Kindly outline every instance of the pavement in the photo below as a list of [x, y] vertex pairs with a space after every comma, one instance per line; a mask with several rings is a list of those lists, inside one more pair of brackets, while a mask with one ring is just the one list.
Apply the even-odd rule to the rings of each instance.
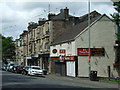
[[49, 74], [45, 76], [47, 78], [56, 79], [64, 81], [67, 81], [75, 83], [79, 83], [85, 86], [92, 86], [90, 87], [96, 86], [96, 88], [118, 88], [116, 89], [120, 90], [120, 83], [114, 82], [107, 82], [102, 80], [96, 81], [92, 81], [88, 79], [90, 78], [85, 78], [73, 77], [65, 76], [61, 76], [54, 74]]

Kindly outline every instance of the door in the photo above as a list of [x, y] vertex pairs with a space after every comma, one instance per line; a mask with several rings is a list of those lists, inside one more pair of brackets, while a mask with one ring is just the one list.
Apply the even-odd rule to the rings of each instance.
[[71, 76], [75, 77], [75, 61], [67, 61], [66, 63], [67, 75], [67, 76]]
[[61, 76], [66, 76], [66, 63], [64, 62], [62, 63], [61, 64]]
[[59, 62], [56, 62], [55, 65], [55, 72], [57, 75], [61, 75], [61, 66]]

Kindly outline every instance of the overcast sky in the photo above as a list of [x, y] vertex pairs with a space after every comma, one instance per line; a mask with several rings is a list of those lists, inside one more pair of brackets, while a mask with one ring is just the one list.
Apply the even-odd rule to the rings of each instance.
[[[24, 31], [22, 30], [27, 30], [28, 23], [32, 21], [37, 22], [39, 18], [47, 18], [48, 11], [48, 7], [50, 3], [50, 12], [53, 13], [57, 14], [59, 13], [61, 8], [63, 8], [68, 7], [69, 9], [70, 14], [75, 16], [79, 17], [83, 15], [88, 13], [88, 3], [86, 2], [74, 2], [70, 1], [60, 2], [31, 2], [33, 1], [25, 2], [17, 2], [14, 0], [14, 2], [1, 2], [0, 5], [0, 12], [2, 13], [1, 18], [0, 26], [2, 26], [1, 30], [3, 35], [7, 37], [7, 36], [11, 36], [15, 39], [14, 40], [19, 38], [19, 35]], [[114, 4], [110, 1], [108, 2], [91, 2], [91, 11], [93, 11], [95, 10], [102, 14], [107, 14], [109, 16], [115, 12], [113, 5]]]

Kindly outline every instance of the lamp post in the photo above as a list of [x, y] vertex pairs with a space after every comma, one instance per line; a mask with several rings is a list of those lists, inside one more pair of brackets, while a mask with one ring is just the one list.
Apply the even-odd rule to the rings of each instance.
[[90, 0], [88, 2], [88, 24], [89, 36], [89, 55], [88, 59], [89, 67], [89, 80], [90, 78], [91, 68], [90, 59], [91, 55], [90, 57]]

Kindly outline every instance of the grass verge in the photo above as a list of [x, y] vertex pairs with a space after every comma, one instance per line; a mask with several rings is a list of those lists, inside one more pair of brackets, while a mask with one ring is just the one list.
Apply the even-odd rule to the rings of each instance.
[[120, 78], [109, 78], [111, 79], [107, 78], [99, 78], [99, 80], [107, 81], [114, 82], [119, 82], [120, 84]]

